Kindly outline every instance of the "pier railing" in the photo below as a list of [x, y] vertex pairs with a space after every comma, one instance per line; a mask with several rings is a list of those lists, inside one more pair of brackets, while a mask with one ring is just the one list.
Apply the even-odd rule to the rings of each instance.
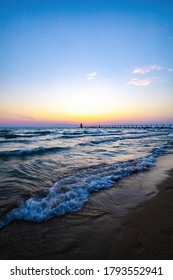
[[154, 125], [122, 125], [118, 124], [120, 125], [80, 125], [81, 128], [105, 128], [126, 129], [166, 129], [173, 128], [173, 124]]

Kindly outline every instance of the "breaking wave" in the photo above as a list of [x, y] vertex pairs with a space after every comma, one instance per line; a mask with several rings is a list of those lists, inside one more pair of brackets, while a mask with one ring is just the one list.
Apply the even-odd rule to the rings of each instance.
[[19, 133], [13, 133], [9, 130], [7, 130], [3, 129], [5, 130], [0, 130], [0, 137], [2, 137], [8, 140], [9, 139], [22, 138], [28, 138], [32, 137], [41, 136], [49, 135], [53, 133], [51, 130], [42, 130], [38, 131], [40, 130], [26, 132], [24, 133], [20, 133], [20, 130]]
[[42, 154], [42, 153], [58, 151], [70, 149], [67, 147], [35, 147], [37, 148], [28, 149], [12, 150], [8, 151], [4, 150], [6, 151], [0, 151], [0, 155], [1, 157], [6, 156], [6, 157], [9, 156], [9, 157], [12, 156], [22, 156], [38, 154]]
[[37, 222], [42, 222], [47, 220], [55, 216], [59, 216], [63, 215], [67, 213], [72, 213], [80, 210], [87, 201], [88, 201], [90, 192], [96, 192], [102, 189], [106, 189], [110, 188], [115, 185], [117, 181], [125, 177], [132, 175], [133, 173], [146, 171], [152, 166], [154, 165], [157, 157], [165, 152], [165, 148], [157, 148], [152, 151], [150, 155], [137, 159], [129, 161], [116, 163], [111, 165], [97, 166], [82, 170], [70, 176], [61, 179], [52, 186], [48, 191], [47, 197], [39, 198], [31, 198], [22, 203], [18, 208], [14, 209], [5, 216], [3, 220], [0, 221], [0, 228], [2, 228], [13, 220], [25, 220]]

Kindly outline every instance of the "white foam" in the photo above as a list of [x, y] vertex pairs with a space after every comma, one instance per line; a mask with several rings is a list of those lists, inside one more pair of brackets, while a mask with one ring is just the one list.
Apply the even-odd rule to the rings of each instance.
[[41, 222], [46, 220], [54, 216], [79, 211], [82, 207], [88, 200], [90, 191], [91, 192], [99, 191], [101, 189], [111, 188], [120, 179], [131, 175], [135, 172], [139, 172], [147, 170], [155, 163], [157, 156], [164, 152], [163, 148], [153, 150], [152, 154], [147, 157], [140, 158], [138, 159], [125, 162], [116, 163], [111, 165], [103, 166], [98, 166], [83, 170], [79, 172], [68, 177], [62, 179], [55, 183], [49, 190], [47, 196], [39, 199], [35, 198], [31, 198], [22, 204], [16, 209], [13, 209], [0, 223], [0, 228], [4, 227], [7, 224], [11, 221], [15, 219], [20, 220], [20, 219], [29, 220], [37, 222]]

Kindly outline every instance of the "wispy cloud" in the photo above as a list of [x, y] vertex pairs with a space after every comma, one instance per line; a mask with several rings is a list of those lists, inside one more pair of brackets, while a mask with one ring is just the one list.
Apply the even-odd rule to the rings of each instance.
[[34, 120], [34, 118], [28, 115], [20, 114], [13, 114], [20, 118], [29, 119], [30, 120]]
[[94, 80], [96, 78], [97, 72], [91, 72], [93, 73], [88, 73], [87, 75], [87, 79], [90, 80]]
[[151, 84], [153, 79], [154, 81], [155, 79], [160, 80], [163, 78], [155, 76], [150, 77], [152, 76], [147, 77], [147, 73], [148, 74], [153, 71], [159, 71], [163, 70], [169, 72], [173, 72], [173, 68], [163, 67], [159, 65], [156, 64], [152, 65], [151, 65], [143, 67], [135, 67], [134, 70], [130, 73], [138, 75], [143, 75], [144, 77], [144, 79], [136, 78], [136, 77], [131, 79], [128, 84], [138, 86], [147, 86]]
[[159, 71], [164, 69], [164, 68], [158, 65], [148, 65], [150, 66], [140, 67], [135, 67], [135, 69], [131, 72], [134, 74], [145, 74], [155, 70], [155, 71]]
[[138, 86], [147, 86], [151, 84], [152, 79], [150, 78], [142, 79], [136, 78], [131, 79], [128, 83], [128, 84]]

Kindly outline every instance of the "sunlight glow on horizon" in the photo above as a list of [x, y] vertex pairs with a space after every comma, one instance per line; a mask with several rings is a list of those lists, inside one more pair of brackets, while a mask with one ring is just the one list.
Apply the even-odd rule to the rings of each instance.
[[173, 4], [169, 1], [164, 2], [157, 0], [157, 7], [151, 2], [142, 1], [134, 4], [134, 0], [110, 1], [88, 1], [86, 6], [83, 1], [73, 1], [67, 5], [64, 1], [44, 1], [38, 0], [37, 7], [27, 0], [14, 5], [14, 1], [8, 0], [9, 3], [3, 2], [0, 11], [0, 38], [2, 42], [0, 46], [1, 59], [0, 80], [0, 126], [10, 125], [23, 126], [74, 124], [82, 123], [91, 124], [139, 123], [166, 122], [173, 122], [173, 18], [172, 14]]

